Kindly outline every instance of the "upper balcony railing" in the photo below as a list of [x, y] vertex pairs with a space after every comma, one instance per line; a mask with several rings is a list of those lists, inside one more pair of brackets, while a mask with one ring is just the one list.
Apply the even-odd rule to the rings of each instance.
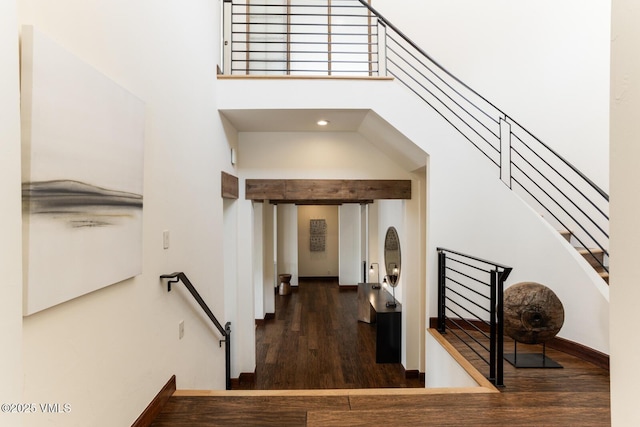
[[232, 0], [225, 0], [225, 74], [284, 75], [378, 75], [378, 23], [372, 13], [357, 1], [351, 0]]
[[368, 4], [365, 0], [224, 0], [224, 32], [223, 73], [229, 75], [370, 76], [392, 76], [434, 110], [472, 144], [494, 165], [501, 180], [547, 218], [554, 227], [571, 231], [576, 244], [593, 252], [604, 252], [604, 261], [594, 255], [594, 261], [607, 271], [609, 239], [608, 195], [571, 164], [512, 118], [443, 67]]

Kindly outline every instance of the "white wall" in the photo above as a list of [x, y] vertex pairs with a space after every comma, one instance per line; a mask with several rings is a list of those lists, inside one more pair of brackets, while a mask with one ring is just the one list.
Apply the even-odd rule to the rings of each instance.
[[[237, 204], [236, 200], [226, 199], [223, 202], [223, 218], [224, 224], [223, 228], [224, 238], [223, 264], [224, 298], [224, 320], [230, 322], [235, 327], [239, 315], [237, 311], [238, 303], [238, 296], [236, 290], [236, 284], [238, 281], [238, 272], [235, 263], [238, 252], [238, 223]], [[238, 355], [240, 351], [237, 340], [231, 339], [231, 355]], [[237, 372], [237, 359], [232, 356], [231, 365], [232, 372]], [[237, 373], [231, 376], [237, 378]]]
[[[21, 358], [22, 340], [22, 273], [21, 198], [20, 183], [21, 179], [20, 156], [19, 64], [18, 37], [16, 1], [2, 1], [0, 5], [0, 115], [2, 122], [0, 130], [0, 198], [2, 205], [0, 212], [0, 228], [3, 237], [0, 241], [0, 269], [4, 278], [0, 282], [0, 327], [3, 332], [0, 341], [0, 363], [3, 367], [0, 379], [0, 401], [4, 403], [9, 402], [24, 402], [22, 395], [23, 366]], [[21, 415], [1, 413], [0, 424], [21, 426]]]
[[362, 273], [362, 264], [361, 245], [362, 241], [361, 232], [361, 222], [360, 205], [356, 204], [344, 204], [339, 207], [339, 282], [340, 286], [356, 285], [361, 281]]
[[277, 262], [278, 274], [291, 274], [291, 286], [298, 286], [298, 250], [297, 227], [298, 222], [297, 217], [297, 207], [292, 204], [279, 204], [277, 210], [277, 252], [278, 250]]
[[[235, 81], [218, 82], [221, 93], [221, 108], [266, 108], [265, 99], [270, 99], [268, 107], [285, 109], [298, 108], [363, 108], [367, 106], [429, 154], [427, 220], [429, 225], [427, 241], [427, 316], [436, 316], [436, 247], [440, 245], [515, 267], [508, 284], [524, 281], [534, 281], [545, 284], [555, 291], [565, 306], [565, 324], [559, 335], [608, 354], [609, 348], [609, 326], [608, 287], [576, 252], [547, 224], [504, 185], [490, 162], [436, 114], [395, 82], [333, 81], [316, 81], [312, 84], [302, 81]], [[242, 90], [256, 95], [249, 99], [232, 96], [241, 84]], [[326, 175], [335, 177], [337, 172], [327, 165]], [[256, 145], [262, 156], [266, 156], [266, 148]], [[585, 306], [589, 308], [591, 316], [583, 316]], [[305, 97], [294, 96], [304, 91]]]
[[515, 2], [507, 0], [454, 0], [445, 2], [436, 0], [373, 0], [371, 5], [443, 66], [569, 160], [607, 192], [609, 187], [608, 148], [608, 123], [610, 28], [610, 0], [584, 2], [580, 0], [545, 0], [533, 2]]
[[[340, 264], [339, 241], [339, 228], [340, 226], [337, 206], [298, 206], [298, 270], [300, 277], [321, 277], [338, 276]], [[310, 219], [322, 219], [326, 220], [327, 229], [325, 239], [325, 251], [310, 251]]]
[[637, 24], [640, 19], [640, 8], [635, 0], [614, 0], [612, 18], [611, 144], [611, 275], [610, 279], [611, 295], [611, 357], [610, 361], [612, 426], [640, 425], [640, 411], [635, 398], [640, 380], [640, 372], [636, 367], [640, 344], [633, 336], [633, 326], [637, 320], [637, 303], [640, 299], [640, 288], [638, 284], [638, 259], [640, 255], [640, 200], [636, 186], [640, 180], [640, 170], [638, 163], [640, 152], [638, 141], [640, 134], [638, 118], [640, 114], [640, 59], [637, 54], [640, 47], [640, 31]]
[[[178, 388], [224, 388], [224, 347], [218, 348], [219, 334], [204, 317], [180, 284], [169, 294], [158, 275], [175, 271], [185, 271], [219, 319], [224, 324], [223, 209], [220, 193], [220, 169], [234, 174], [229, 158], [229, 148], [220, 120], [216, 118], [216, 60], [219, 49], [219, 2], [198, 0], [187, 3], [151, 0], [116, 2], [103, 0], [69, 1], [19, 0], [17, 21], [10, 1], [0, 5], [2, 51], [1, 108], [3, 117], [13, 117], [8, 128], [3, 126], [2, 151], [2, 225], [6, 227], [1, 260], [13, 266], [2, 270], [11, 285], [2, 298], [2, 317], [11, 327], [2, 339], [12, 339], [1, 357], [15, 359], [21, 341], [15, 335], [15, 312], [20, 300], [14, 295], [20, 279], [15, 266], [19, 265], [18, 211], [20, 203], [17, 181], [19, 170], [15, 89], [17, 52], [8, 50], [16, 41], [16, 24], [31, 24], [144, 101], [146, 106], [144, 185], [143, 271], [142, 275], [25, 318], [22, 347], [24, 402], [62, 402], [71, 404], [71, 413], [53, 417], [37, 415], [24, 417], [24, 425], [107, 426], [131, 424], [173, 373], [177, 375]], [[1, 388], [16, 386], [13, 374], [20, 376], [20, 364], [11, 360], [16, 369]], [[162, 249], [162, 233], [166, 229], [171, 230], [170, 249]], [[178, 340], [178, 322], [185, 320], [185, 338]], [[239, 325], [231, 325], [237, 334]]]
[[238, 265], [243, 267], [238, 269], [238, 280], [236, 284], [238, 317], [232, 331], [233, 339], [241, 350], [232, 357], [236, 363], [236, 368], [231, 375], [236, 378], [240, 373], [251, 373], [255, 371], [255, 318], [264, 318], [264, 310], [255, 308], [254, 304], [258, 304], [259, 299], [255, 297], [256, 289], [263, 289], [262, 279], [262, 265], [263, 259], [261, 254], [262, 244], [262, 203], [245, 202], [244, 186], [240, 185], [238, 205], [238, 223], [239, 227], [238, 242]]
[[[395, 292], [395, 296], [398, 301], [403, 302], [404, 300], [403, 295], [406, 281], [402, 270], [405, 264], [407, 255], [411, 253], [406, 244], [407, 236], [408, 231], [405, 226], [405, 200], [381, 200], [377, 202], [378, 226], [377, 232], [378, 236], [378, 243], [377, 252], [381, 268], [380, 272], [382, 281], [384, 276], [388, 274], [385, 266], [384, 249], [386, 233], [389, 227], [395, 227], [397, 231], [400, 241], [401, 262], [402, 262], [400, 274], [395, 291], [387, 284], [383, 284], [383, 289], [385, 289], [390, 293]], [[403, 318], [405, 313], [403, 311]]]
[[263, 257], [263, 273], [264, 313], [275, 313], [275, 297], [274, 288], [276, 285], [277, 278], [275, 275], [275, 269], [276, 253], [275, 249], [276, 239], [275, 221], [277, 220], [274, 215], [275, 213], [275, 206], [267, 203], [263, 205], [262, 215], [263, 221], [263, 249], [262, 253]]
[[[265, 259], [264, 255], [265, 241], [266, 234], [264, 230], [265, 225], [264, 216], [265, 205], [262, 203], [256, 203], [252, 205], [253, 209], [253, 222], [250, 228], [252, 231], [252, 245], [251, 247], [253, 264], [248, 264], [252, 273], [251, 283], [253, 284], [254, 305], [254, 314], [256, 319], [264, 319], [265, 312], [264, 289], [264, 283]], [[239, 305], [238, 311], [243, 312]]]
[[425, 377], [425, 388], [432, 388], [463, 387], [479, 387], [479, 385], [429, 332], [425, 330], [426, 338], [426, 346], [428, 354], [427, 365], [427, 369]]
[[415, 180], [412, 187], [412, 199], [405, 201], [405, 216], [404, 220], [406, 231], [406, 243], [407, 249], [403, 255], [403, 273], [406, 286], [403, 292], [404, 298], [404, 305], [403, 316], [406, 316], [407, 365], [407, 369], [417, 369], [421, 372], [425, 372], [425, 349], [424, 332], [428, 326], [426, 303], [427, 286], [426, 277], [426, 262], [427, 208], [426, 193], [427, 183], [426, 168], [422, 168], [414, 172]]

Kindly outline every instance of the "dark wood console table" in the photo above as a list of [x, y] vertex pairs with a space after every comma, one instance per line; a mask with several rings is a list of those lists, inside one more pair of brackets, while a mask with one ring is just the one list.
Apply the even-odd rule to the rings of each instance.
[[397, 303], [396, 307], [387, 307], [385, 303], [394, 301], [392, 295], [382, 288], [374, 289], [371, 286], [380, 284], [366, 283], [359, 283], [357, 296], [358, 304], [358, 320], [367, 323], [376, 323], [376, 363], [401, 363], [401, 304]]

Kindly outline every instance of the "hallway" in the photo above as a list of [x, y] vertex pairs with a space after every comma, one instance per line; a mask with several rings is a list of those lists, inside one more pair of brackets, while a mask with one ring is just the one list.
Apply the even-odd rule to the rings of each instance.
[[424, 387], [417, 377], [407, 379], [402, 364], [376, 364], [375, 359], [375, 325], [357, 322], [356, 289], [341, 290], [335, 280], [305, 280], [288, 296], [276, 295], [276, 318], [268, 320], [256, 328], [256, 369], [255, 384], [240, 384], [240, 389], [272, 390], [293, 389], [334, 389]]

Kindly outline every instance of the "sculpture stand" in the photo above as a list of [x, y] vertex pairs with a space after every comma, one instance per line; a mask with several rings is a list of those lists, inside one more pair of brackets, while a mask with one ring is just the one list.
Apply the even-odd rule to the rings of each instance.
[[564, 367], [546, 356], [546, 343], [542, 343], [542, 354], [536, 354], [529, 353], [519, 354], [517, 352], [517, 341], [514, 340], [514, 353], [505, 354], [504, 357], [510, 364], [517, 368], [562, 368]]

